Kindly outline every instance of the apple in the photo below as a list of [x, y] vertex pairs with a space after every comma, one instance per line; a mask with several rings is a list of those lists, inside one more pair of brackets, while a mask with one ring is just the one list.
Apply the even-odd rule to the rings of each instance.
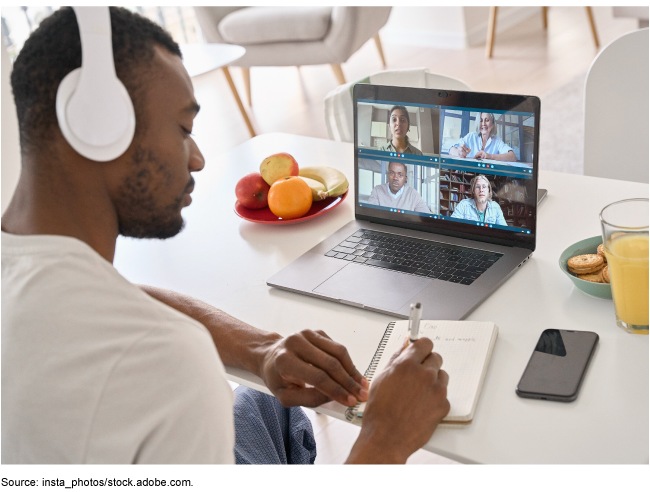
[[278, 153], [265, 158], [260, 165], [260, 172], [262, 177], [267, 184], [271, 185], [276, 181], [287, 176], [298, 176], [299, 172], [299, 166], [295, 159], [289, 153]]
[[262, 177], [260, 173], [254, 172], [241, 178], [236, 185], [235, 192], [237, 199], [242, 206], [251, 209], [260, 209], [268, 206], [268, 194], [270, 187]]

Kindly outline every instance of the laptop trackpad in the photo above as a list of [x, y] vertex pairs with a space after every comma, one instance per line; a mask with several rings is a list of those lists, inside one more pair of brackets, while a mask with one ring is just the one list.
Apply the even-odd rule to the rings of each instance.
[[398, 272], [351, 263], [314, 289], [312, 292], [330, 297], [349, 301], [386, 310], [396, 311], [432, 281], [431, 279], [419, 277]]

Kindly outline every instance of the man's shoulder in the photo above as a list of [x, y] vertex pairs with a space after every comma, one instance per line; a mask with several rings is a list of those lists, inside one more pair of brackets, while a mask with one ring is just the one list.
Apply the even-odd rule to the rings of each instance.
[[41, 325], [55, 327], [62, 331], [78, 331], [82, 336], [89, 326], [97, 332], [117, 336], [124, 334], [129, 338], [153, 328], [159, 333], [182, 330], [190, 326], [200, 331], [202, 325], [181, 313], [152, 298], [118, 273], [114, 266], [100, 256], [86, 244], [71, 238], [56, 237], [22, 240], [3, 235], [2, 287], [3, 303], [3, 333], [5, 328], [5, 317], [10, 326], [28, 325], [38, 330]]

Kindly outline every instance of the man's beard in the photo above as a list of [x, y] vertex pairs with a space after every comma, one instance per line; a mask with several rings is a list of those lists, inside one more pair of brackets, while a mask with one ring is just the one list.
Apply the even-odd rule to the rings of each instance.
[[133, 173], [124, 180], [119, 192], [119, 199], [115, 205], [118, 217], [118, 233], [126, 237], [166, 239], [175, 236], [183, 229], [185, 224], [180, 212], [184, 195], [194, 183], [195, 179], [191, 178], [182, 194], [167, 205], [160, 206], [155, 197], [155, 189], [151, 189], [154, 182], [152, 172], [160, 175], [158, 183], [164, 182], [165, 178], [170, 179], [165, 163], [159, 160], [151, 150], [138, 147], [134, 153], [133, 162]]
[[486, 204], [488, 200], [487, 197], [482, 198], [476, 197], [478, 198], [475, 198], [477, 204]]

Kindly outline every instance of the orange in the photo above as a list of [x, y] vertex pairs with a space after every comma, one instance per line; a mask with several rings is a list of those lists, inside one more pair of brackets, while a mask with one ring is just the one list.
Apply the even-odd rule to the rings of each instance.
[[273, 214], [285, 220], [293, 219], [301, 217], [307, 213], [312, 206], [313, 197], [311, 189], [304, 180], [297, 176], [288, 176], [278, 180], [272, 184], [268, 194], [268, 206]]

